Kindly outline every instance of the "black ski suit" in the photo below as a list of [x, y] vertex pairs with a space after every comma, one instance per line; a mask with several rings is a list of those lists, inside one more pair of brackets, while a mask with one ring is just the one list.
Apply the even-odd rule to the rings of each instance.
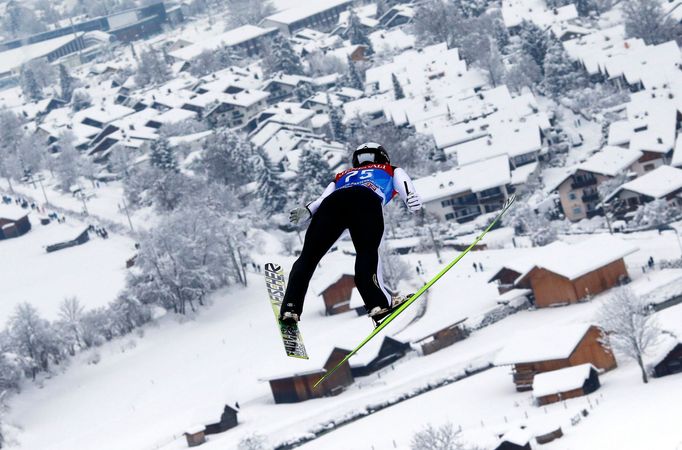
[[392, 166], [380, 164], [373, 164], [347, 170], [337, 175], [336, 180], [328, 185], [321, 197], [307, 206], [312, 216], [306, 235], [302, 251], [292, 268], [282, 305], [282, 312], [289, 311], [301, 315], [305, 296], [311, 279], [317, 265], [321, 259], [345, 230], [349, 230], [356, 251], [355, 270], [355, 284], [364, 301], [367, 312], [376, 307], [385, 308], [390, 305], [391, 296], [384, 286], [381, 273], [381, 263], [378, 252], [384, 232], [383, 207], [397, 192], [405, 202], [408, 194], [405, 188], [406, 183], [410, 193], [414, 193], [414, 188], [408, 175], [401, 169]]

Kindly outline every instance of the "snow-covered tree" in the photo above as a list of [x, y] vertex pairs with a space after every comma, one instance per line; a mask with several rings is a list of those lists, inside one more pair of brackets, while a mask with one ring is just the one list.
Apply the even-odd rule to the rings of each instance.
[[76, 297], [68, 297], [63, 300], [59, 308], [59, 324], [64, 328], [64, 342], [70, 355], [74, 355], [76, 351], [83, 347], [82, 338], [82, 321], [84, 312], [84, 308]]
[[344, 74], [347, 69], [346, 64], [339, 58], [333, 55], [324, 53], [320, 51], [311, 51], [305, 58], [308, 64], [309, 70], [311, 76], [323, 76], [333, 74]]
[[379, 251], [381, 262], [383, 281], [390, 292], [394, 293], [398, 292], [399, 283], [402, 281], [409, 281], [414, 275], [413, 271], [409, 265], [396, 253], [389, 250], [386, 246], [382, 246]]
[[504, 225], [513, 227], [517, 235], [525, 234], [529, 236], [534, 246], [544, 246], [554, 241], [557, 237], [557, 230], [552, 226], [552, 222], [541, 213], [537, 213], [525, 203], [517, 202], [516, 206], [507, 213], [502, 220]]
[[643, 382], [648, 383], [648, 376], [644, 362], [644, 358], [648, 351], [659, 342], [661, 333], [655, 317], [651, 312], [645, 299], [638, 296], [628, 287], [622, 287], [615, 290], [612, 295], [603, 301], [597, 313], [597, 320], [603, 331], [603, 342], [616, 352], [636, 361], [640, 368]]
[[373, 52], [372, 44], [363, 28], [359, 17], [355, 11], [351, 9], [349, 16], [347, 30], [348, 39], [352, 45], [362, 45], [366, 47], [366, 54], [372, 54]]
[[263, 55], [263, 62], [264, 70], [268, 75], [272, 75], [276, 73], [282, 73], [292, 75], [303, 75], [303, 68], [300, 56], [295, 51], [286, 37], [280, 34], [276, 34], [270, 41], [269, 45], [265, 45]]
[[227, 0], [228, 13], [227, 18], [227, 25], [226, 29], [230, 30], [247, 24], [256, 25], [263, 19], [268, 16], [274, 14], [275, 8], [271, 0], [261, 0], [257, 1], [249, 0]]
[[190, 65], [189, 72], [196, 77], [201, 77], [226, 68], [233, 65], [235, 54], [229, 47], [222, 47], [214, 50], [206, 50], [202, 52], [195, 58], [191, 60]]
[[343, 113], [340, 107], [336, 105], [333, 105], [332, 101], [329, 95], [327, 95], [327, 103], [330, 107], [329, 112], [330, 125], [333, 139], [340, 142], [344, 142], [346, 139], [346, 131], [345, 127], [343, 123]]
[[205, 140], [202, 162], [209, 181], [221, 183], [226, 185], [239, 186], [247, 183], [253, 180], [252, 159], [254, 152], [250, 142], [241, 135], [229, 129], [222, 129]]
[[177, 173], [178, 169], [178, 162], [177, 162], [173, 151], [167, 138], [162, 137], [150, 143], [150, 158], [149, 160], [151, 165], [160, 169], [163, 171], [168, 172], [172, 171]]
[[679, 217], [682, 212], [679, 207], [674, 207], [664, 199], [655, 199], [638, 207], [629, 225], [636, 228], [643, 227], [655, 227], [666, 224]]
[[23, 170], [21, 165], [21, 161], [18, 149], [24, 139], [24, 132], [21, 118], [16, 114], [6, 109], [0, 110], [0, 130], [3, 130], [0, 134], [0, 176], [7, 179], [9, 187], [13, 191], [12, 179], [20, 179], [23, 175]]
[[80, 152], [74, 147], [73, 142], [75, 138], [72, 133], [66, 133], [61, 136], [59, 143], [60, 150], [54, 165], [54, 171], [60, 181], [59, 186], [65, 192], [69, 192], [72, 186], [78, 184], [78, 178], [83, 175], [82, 171], [81, 156]]
[[168, 81], [171, 77], [171, 72], [169, 67], [161, 53], [151, 48], [148, 48], [140, 53], [139, 57], [139, 61], [135, 77], [135, 81], [138, 86], [144, 87], [150, 84], [159, 84]]
[[363, 78], [354, 61], [353, 61], [349, 55], [347, 59], [347, 64], [348, 70], [345, 77], [345, 82], [348, 86], [359, 90], [364, 91], [364, 83]]
[[476, 61], [476, 65], [485, 70], [488, 74], [490, 83], [494, 88], [503, 82], [506, 72], [503, 60], [496, 41], [492, 37], [488, 39], [488, 46], [483, 48]]
[[283, 182], [273, 168], [270, 159], [264, 151], [259, 151], [256, 158], [255, 170], [256, 174], [256, 180], [258, 184], [257, 195], [261, 201], [262, 207], [268, 214], [278, 213], [283, 211], [287, 202], [287, 192]]
[[546, 94], [551, 97], [560, 97], [564, 95], [569, 91], [580, 88], [585, 86], [587, 81], [582, 71], [575, 66], [564, 49], [560, 41], [554, 40], [550, 45], [544, 59], [544, 74], [543, 87]]
[[388, 11], [389, 7], [388, 3], [387, 5], [387, 0], [378, 0], [375, 2], [376, 6], [376, 18], [378, 19], [382, 16]]
[[533, 59], [540, 68], [544, 68], [544, 59], [550, 45], [550, 39], [546, 32], [532, 22], [526, 20], [522, 21], [518, 35], [521, 41], [521, 49]]
[[43, 98], [43, 91], [41, 87], [38, 83], [35, 75], [32, 69], [26, 66], [22, 66], [20, 77], [20, 85], [25, 98], [31, 101], [35, 101], [39, 100]]
[[401, 85], [395, 73], [391, 73], [392, 80], [394, 93], [394, 97], [397, 101], [397, 99], [401, 99], [405, 97], [405, 95]]
[[40, 21], [33, 9], [23, 2], [16, 0], [11, 0], [5, 4], [4, 13], [0, 22], [3, 31], [8, 34], [8, 37], [17, 38], [23, 36], [37, 33], [45, 30], [45, 24]]
[[459, 437], [459, 431], [455, 430], [451, 423], [447, 423], [436, 427], [431, 424], [427, 424], [422, 430], [413, 435], [410, 446], [411, 450], [474, 450], [475, 448], [461, 443]]
[[485, 0], [452, 0], [452, 2], [457, 8], [459, 12], [463, 17], [468, 18], [476, 17], [480, 16], [485, 12], [488, 7], [488, 2]]
[[70, 75], [64, 64], [59, 64], [59, 75], [60, 93], [61, 99], [70, 103], [74, 88], [74, 83], [75, 79]]
[[456, 5], [452, 2], [439, 0], [429, 0], [418, 4], [414, 17], [414, 27], [418, 40], [423, 44], [429, 44], [441, 42], [445, 42], [450, 45], [454, 42], [460, 29], [459, 24], [462, 19], [461, 15]]
[[300, 83], [294, 88], [293, 93], [296, 98], [299, 102], [303, 102], [307, 99], [314, 95], [315, 91], [311, 85], [312, 84], [305, 82]]
[[298, 174], [295, 185], [294, 190], [300, 202], [306, 203], [317, 198], [320, 194], [333, 179], [333, 174], [322, 153], [307, 146], [303, 148], [300, 156], [298, 166]]
[[664, 12], [659, 1], [655, 0], [624, 0], [622, 8], [625, 20], [626, 35], [629, 37], [634, 37], [643, 39], [647, 45], [656, 45], [671, 40], [679, 39], [682, 33], [681, 26], [669, 15]]
[[92, 99], [90, 95], [86, 89], [82, 88], [77, 88], [73, 90], [72, 97], [72, 110], [75, 112], [88, 108], [92, 105]]
[[516, 55], [513, 58], [511, 67], [505, 72], [504, 81], [507, 86], [516, 93], [520, 93], [523, 88], [527, 87], [532, 89], [540, 83], [543, 79], [542, 70], [537, 64], [533, 58], [521, 51]]
[[22, 357], [22, 369], [34, 379], [39, 372], [49, 370], [51, 364], [58, 364], [62, 358], [60, 346], [55, 332], [48, 321], [42, 318], [35, 307], [28, 303], [20, 303], [16, 308], [8, 323], [8, 331], [12, 346], [15, 352]]

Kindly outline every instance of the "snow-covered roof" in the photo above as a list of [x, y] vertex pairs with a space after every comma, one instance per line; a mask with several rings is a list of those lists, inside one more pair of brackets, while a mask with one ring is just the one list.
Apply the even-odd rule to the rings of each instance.
[[337, 251], [325, 256], [323, 263], [326, 261], [327, 269], [322, 271], [318, 271], [310, 283], [312, 290], [316, 295], [320, 295], [333, 284], [340, 280], [343, 276], [348, 275], [354, 276], [354, 258]]
[[245, 25], [226, 32], [217, 36], [214, 36], [183, 48], [170, 52], [169, 55], [180, 60], [189, 61], [199, 56], [202, 52], [215, 50], [224, 47], [231, 47], [246, 41], [266, 35], [272, 32], [274, 28], [263, 28], [253, 25]]
[[459, 166], [444, 172], [437, 172], [429, 176], [414, 180], [414, 187], [425, 203], [468, 191], [476, 192], [495, 187], [503, 186], [509, 183], [511, 179], [509, 161], [506, 154], [467, 165]]
[[590, 376], [591, 371], [596, 369], [591, 363], [576, 365], [552, 371], [540, 373], [535, 375], [533, 381], [533, 397], [539, 397], [566, 392], [575, 389], [581, 388]]
[[172, 108], [164, 112], [153, 118], [153, 120], [158, 122], [162, 124], [171, 124], [181, 122], [187, 120], [196, 118], [197, 114], [196, 112], [184, 109], [178, 108]]
[[518, 167], [511, 171], [511, 179], [510, 183], [513, 185], [518, 185], [527, 183], [530, 176], [535, 173], [538, 167], [539, 163], [537, 162], [533, 162]]
[[309, 3], [304, 6], [294, 7], [274, 14], [266, 17], [263, 21], [267, 22], [275, 22], [283, 24], [290, 25], [296, 22], [338, 6], [349, 5], [353, 4], [351, 0], [316, 0], [315, 2]]
[[412, 35], [408, 35], [401, 29], [395, 29], [393, 30], [382, 30], [374, 32], [368, 35], [373, 48], [376, 53], [379, 53], [395, 51], [403, 51], [415, 47], [416, 38]]
[[109, 123], [128, 115], [136, 113], [134, 109], [122, 105], [111, 103], [102, 103], [102, 104], [89, 107], [74, 114], [73, 121], [75, 123], [80, 123], [87, 119], [93, 120], [103, 124]]
[[32, 210], [22, 208], [19, 206], [14, 204], [10, 204], [0, 203], [0, 219], [5, 219], [13, 221], [16, 221], [20, 219], [29, 214]]
[[184, 143], [188, 143], [187, 144], [203, 140], [212, 134], [214, 132], [211, 130], [204, 131], [195, 133], [187, 135], [170, 137], [168, 140], [171, 147], [173, 147]]
[[549, 9], [543, 0], [502, 0], [502, 17], [506, 26], [509, 28], [520, 25], [523, 20], [530, 20], [541, 28], [546, 28], [554, 24], [574, 19], [578, 17], [578, 13], [574, 4], [570, 4], [556, 8]]
[[627, 169], [641, 157], [642, 153], [640, 150], [628, 149], [612, 146], [607, 146], [593, 155], [584, 162], [577, 166], [577, 168], [586, 171], [613, 177]]
[[678, 169], [667, 165], [663, 165], [637, 178], [622, 185], [619, 190], [626, 190], [651, 197], [657, 199], [661, 198], [682, 188], [682, 169]]
[[500, 438], [499, 443], [507, 442], [518, 446], [523, 447], [527, 445], [530, 441], [532, 437], [530, 431], [526, 429], [519, 428], [515, 428], [508, 431]]
[[83, 36], [83, 33], [76, 33], [76, 35], [70, 34], [52, 39], [31, 44], [0, 52], [0, 74], [8, 72], [17, 69], [24, 64], [35, 59], [43, 58], [54, 51]]
[[573, 352], [590, 328], [591, 324], [573, 324], [560, 327], [556, 326], [548, 327], [539, 327], [533, 330], [520, 332], [512, 336], [507, 344], [497, 355], [494, 361], [495, 366], [563, 359], [568, 358]]
[[525, 271], [517, 278], [516, 283], [522, 281], [534, 267], [542, 268], [571, 280], [575, 280], [581, 276], [605, 266], [638, 250], [636, 245], [607, 234], [593, 236], [579, 243], [561, 248], [556, 248], [550, 253], [544, 253], [533, 262], [533, 266]]

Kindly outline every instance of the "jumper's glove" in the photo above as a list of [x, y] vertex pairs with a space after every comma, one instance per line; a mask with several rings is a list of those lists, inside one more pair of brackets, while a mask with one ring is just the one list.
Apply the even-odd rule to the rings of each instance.
[[422, 204], [421, 200], [419, 196], [413, 192], [408, 194], [406, 202], [407, 207], [410, 212], [415, 212], [421, 209], [422, 208]]
[[302, 219], [306, 219], [312, 217], [311, 213], [307, 207], [299, 207], [290, 211], [289, 221], [296, 225]]

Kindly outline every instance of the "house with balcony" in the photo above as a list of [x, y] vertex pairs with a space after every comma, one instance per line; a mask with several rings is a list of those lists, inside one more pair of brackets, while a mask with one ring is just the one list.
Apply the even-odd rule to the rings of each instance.
[[634, 167], [638, 162], [643, 153], [640, 151], [611, 146], [607, 146], [580, 164], [570, 169], [565, 176], [554, 181], [556, 187], [548, 186], [548, 191], [556, 191], [559, 195], [561, 207], [566, 218], [573, 222], [603, 214], [598, 186], [605, 181], [610, 179], [621, 173], [634, 173]]
[[682, 169], [664, 165], [644, 175], [626, 183], [605, 198], [604, 201], [608, 203], [615, 216], [620, 219], [629, 219], [640, 206], [657, 199], [665, 200], [670, 206], [677, 207], [682, 206]]
[[460, 224], [474, 219], [480, 215], [501, 209], [509, 194], [508, 186], [511, 181], [511, 173], [509, 165], [509, 159], [506, 154], [471, 164], [456, 167], [447, 171], [435, 173], [429, 176], [414, 180], [415, 189], [421, 197], [426, 211], [446, 221], [455, 220]]

